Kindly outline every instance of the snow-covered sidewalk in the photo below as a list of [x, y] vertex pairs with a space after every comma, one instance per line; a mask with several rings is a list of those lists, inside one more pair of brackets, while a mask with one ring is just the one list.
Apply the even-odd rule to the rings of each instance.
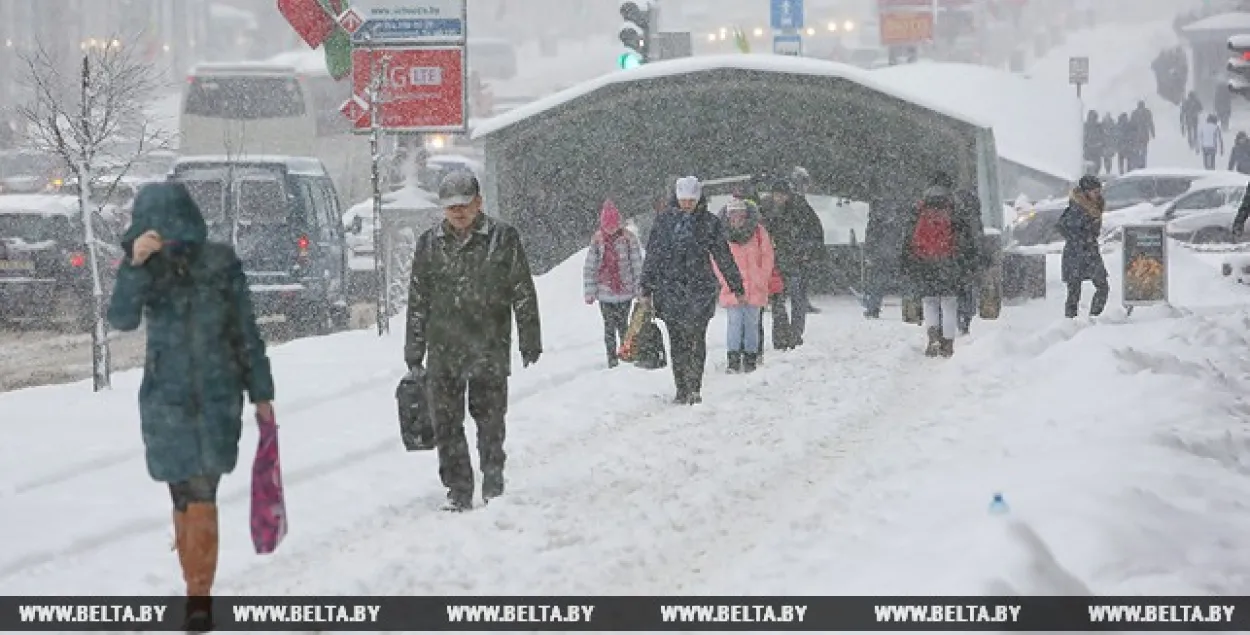
[[[1145, 593], [1243, 593], [1249, 555], [1240, 538], [1250, 526], [1245, 393], [1250, 295], [1178, 247], [1171, 270], [1178, 309], [1139, 309], [1130, 320], [1116, 305], [1098, 320], [1062, 320], [1058, 282], [1047, 300], [1008, 308], [997, 322], [978, 322], [950, 361], [921, 357], [922, 329], [890, 319], [867, 323], [847, 300], [825, 300], [825, 313], [811, 318], [807, 346], [789, 354], [769, 352], [761, 372], [748, 376], [723, 375], [722, 320], [714, 322], [704, 406], [672, 407], [669, 371], [603, 370], [596, 310], [581, 304], [578, 257], [540, 281], [549, 351], [537, 367], [516, 373], [509, 422], [509, 494], [488, 506], [460, 516], [436, 511], [442, 497], [433, 454], [404, 454], [396, 434], [393, 388], [400, 371], [398, 339], [354, 333], [296, 342], [273, 351], [279, 374], [291, 534], [275, 556], [254, 557], [246, 532], [246, 469], [227, 479], [222, 498], [222, 559], [217, 590], [225, 594], [584, 594]], [[181, 589], [176, 561], [169, 549], [168, 504], [164, 491], [144, 474], [133, 410], [133, 375], [126, 375], [113, 395], [92, 396], [80, 386], [40, 388], [0, 395], [0, 410], [19, 414], [0, 456], [1, 516], [23, 520], [0, 526], [0, 592], [15, 594], [168, 594]], [[1013, 508], [1005, 517], [986, 510], [995, 491]], [[244, 440], [244, 462], [256, 440], [250, 433]]]

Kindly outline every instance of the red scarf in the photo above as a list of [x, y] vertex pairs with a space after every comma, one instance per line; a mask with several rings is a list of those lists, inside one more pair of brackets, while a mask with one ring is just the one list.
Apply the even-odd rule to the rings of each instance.
[[605, 202], [601, 211], [600, 222], [600, 229], [597, 236], [598, 241], [603, 250], [599, 271], [598, 282], [602, 285], [607, 286], [613, 294], [618, 294], [622, 295], [627, 293], [621, 273], [619, 253], [616, 243], [625, 236], [620, 220], [619, 212], [611, 200]]

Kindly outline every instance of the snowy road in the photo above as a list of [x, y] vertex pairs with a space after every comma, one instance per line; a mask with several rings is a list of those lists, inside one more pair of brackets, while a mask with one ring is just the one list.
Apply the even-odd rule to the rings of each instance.
[[[0, 392], [33, 386], [75, 381], [91, 377], [91, 339], [89, 335], [36, 331], [0, 330]], [[113, 333], [111, 351], [114, 369], [121, 370], [141, 365], [144, 358], [144, 340], [141, 333]]]

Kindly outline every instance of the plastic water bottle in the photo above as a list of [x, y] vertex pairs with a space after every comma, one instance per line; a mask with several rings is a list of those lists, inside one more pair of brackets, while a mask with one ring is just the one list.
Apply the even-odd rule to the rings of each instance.
[[1002, 515], [1009, 512], [1009, 507], [1005, 501], [1001, 493], [995, 493], [989, 507], [989, 513], [996, 515]]

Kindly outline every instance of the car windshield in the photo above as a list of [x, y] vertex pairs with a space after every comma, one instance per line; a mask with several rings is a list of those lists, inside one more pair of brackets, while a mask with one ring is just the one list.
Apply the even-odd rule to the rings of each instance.
[[288, 207], [284, 187], [280, 180], [264, 178], [247, 178], [237, 182], [237, 215], [240, 225], [280, 225], [286, 223]]
[[1148, 183], [1147, 179], [1121, 179], [1108, 184], [1103, 190], [1104, 199], [1107, 207], [1124, 207], [1149, 200]]
[[62, 215], [52, 214], [27, 213], [0, 213], [0, 239], [16, 239], [29, 243], [62, 240], [71, 235], [73, 229], [69, 217]]

